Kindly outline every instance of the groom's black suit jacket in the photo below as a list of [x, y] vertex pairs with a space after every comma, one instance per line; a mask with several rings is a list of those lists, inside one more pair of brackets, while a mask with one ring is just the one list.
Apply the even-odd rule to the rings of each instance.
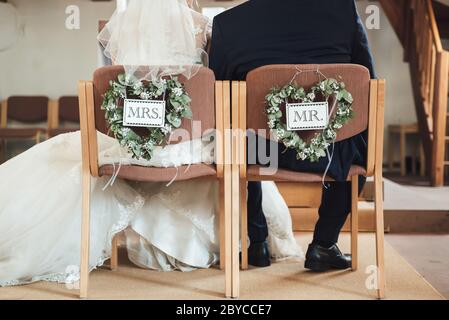
[[[217, 80], [244, 80], [248, 72], [261, 66], [273, 64], [314, 64], [347, 63], [360, 64], [366, 66], [374, 77], [373, 61], [371, 56], [365, 31], [357, 12], [354, 0], [252, 0], [214, 17], [210, 56], [210, 67], [215, 73]], [[366, 156], [366, 140], [363, 134], [356, 137], [337, 143], [329, 175], [338, 180], [345, 180], [352, 163], [363, 164]], [[310, 163], [306, 161], [297, 161], [295, 151], [290, 150], [280, 156], [280, 166], [288, 169], [313, 172], [324, 172], [328, 162], [327, 158], [322, 158], [319, 163]]]

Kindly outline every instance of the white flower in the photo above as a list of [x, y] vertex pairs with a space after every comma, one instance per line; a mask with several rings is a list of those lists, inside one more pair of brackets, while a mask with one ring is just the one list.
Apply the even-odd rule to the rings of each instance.
[[143, 147], [145, 147], [143, 148], [150, 151], [154, 149], [154, 145], [152, 141], [150, 140], [146, 142]]
[[175, 88], [174, 87], [173, 92], [175, 95], [175, 96], [179, 97], [183, 95], [183, 91], [182, 88]]
[[341, 129], [342, 128], [342, 124], [337, 122], [337, 124], [336, 122], [333, 126], [334, 129]]
[[151, 98], [151, 94], [147, 92], [143, 92], [140, 94], [140, 98], [143, 100], [149, 100]]
[[121, 132], [123, 136], [127, 136], [131, 131], [131, 129], [129, 128], [124, 128], [126, 127], [122, 128], [121, 127]]
[[299, 159], [304, 160], [306, 160], [307, 156], [305, 152], [299, 152], [298, 155]]
[[164, 134], [168, 134], [171, 133], [172, 129], [170, 125], [168, 124], [167, 124], [162, 128], [161, 129]]
[[283, 137], [285, 133], [284, 129], [279, 128], [278, 130], [277, 128], [277, 132], [278, 136], [282, 137], [282, 135]]
[[133, 79], [134, 78], [130, 75], [128, 73], [125, 77], [125, 83], [127, 84], [131, 84]]
[[315, 93], [311, 92], [307, 95], [307, 98], [310, 100], [314, 100], [315, 98]]

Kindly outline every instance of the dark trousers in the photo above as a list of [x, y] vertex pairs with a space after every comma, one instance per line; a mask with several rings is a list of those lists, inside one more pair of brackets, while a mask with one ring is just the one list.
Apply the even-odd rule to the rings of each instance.
[[[348, 182], [332, 182], [327, 184], [327, 188], [323, 188], [322, 201], [319, 210], [319, 219], [315, 227], [314, 236], [314, 242], [321, 243], [325, 245], [337, 243], [340, 232], [351, 210], [351, 184]], [[248, 232], [251, 242], [260, 242], [265, 241], [268, 235], [268, 229], [265, 217], [262, 208], [262, 190], [260, 182], [248, 182]], [[360, 177], [359, 182], [359, 192], [363, 187], [365, 181], [365, 177]]]
[[[341, 181], [346, 176], [351, 164], [365, 165], [366, 145], [364, 135], [356, 138], [336, 145], [335, 156], [329, 174], [335, 178], [340, 178], [340, 181], [333, 182], [326, 182], [327, 188], [323, 187], [322, 200], [319, 210], [319, 219], [315, 227], [314, 236], [314, 242], [320, 244], [329, 246], [338, 242], [339, 235], [344, 224], [351, 210], [351, 184], [345, 181]], [[248, 182], [248, 232], [251, 242], [260, 242], [265, 241], [268, 235], [268, 229], [262, 206], [262, 190], [260, 182]], [[320, 162], [314, 163], [296, 160], [296, 152], [292, 150], [285, 152], [284, 148], [278, 150], [278, 157], [279, 167], [295, 171], [306, 172], [324, 172], [328, 162], [328, 158], [322, 158]], [[365, 177], [359, 177], [359, 193], [362, 190], [366, 180]], [[269, 150], [268, 146], [265, 150]], [[298, 197], [302, 197], [299, 193]]]

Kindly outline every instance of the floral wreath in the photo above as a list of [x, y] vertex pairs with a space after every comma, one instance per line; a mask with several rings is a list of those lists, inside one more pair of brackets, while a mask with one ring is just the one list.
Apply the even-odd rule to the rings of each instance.
[[[296, 150], [298, 160], [308, 160], [312, 162], [317, 162], [321, 158], [326, 156], [327, 148], [337, 140], [337, 131], [343, 127], [353, 116], [353, 108], [352, 110], [353, 98], [351, 93], [346, 90], [344, 82], [340, 82], [334, 79], [330, 78], [321, 81], [310, 89], [308, 93], [303, 88], [291, 83], [281, 88], [272, 88], [270, 92], [266, 97], [266, 111], [268, 118], [268, 125], [274, 137], [288, 148]], [[337, 107], [335, 114], [329, 121], [327, 126], [320, 132], [316, 133], [308, 144], [294, 131], [288, 131], [286, 125], [282, 120], [283, 114], [282, 107], [284, 110], [287, 103], [307, 103], [314, 102], [318, 98], [328, 101], [332, 95], [334, 98], [334, 107]]]
[[[121, 145], [129, 150], [133, 158], [140, 159], [151, 160], [155, 147], [165, 144], [167, 140], [167, 136], [171, 134], [173, 130], [180, 127], [184, 118], [192, 119], [192, 112], [190, 108], [191, 99], [186, 92], [182, 83], [180, 83], [177, 77], [146, 82], [145, 83], [130, 75], [120, 74], [116, 81], [110, 81], [110, 86], [104, 95], [104, 98], [101, 109], [105, 111], [105, 117], [109, 125], [109, 129], [114, 135]], [[119, 106], [120, 102], [128, 98], [147, 100], [166, 100], [165, 117], [166, 119], [164, 127], [147, 127], [148, 135], [144, 137], [138, 134], [131, 128], [123, 126], [123, 107]]]

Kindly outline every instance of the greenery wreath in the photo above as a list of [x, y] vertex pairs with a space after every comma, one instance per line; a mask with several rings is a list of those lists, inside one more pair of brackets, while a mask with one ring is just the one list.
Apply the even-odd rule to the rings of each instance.
[[[271, 89], [270, 93], [266, 97], [266, 111], [268, 118], [268, 125], [274, 137], [288, 148], [296, 150], [298, 160], [308, 160], [312, 162], [317, 162], [321, 158], [326, 156], [326, 151], [329, 146], [336, 141], [337, 135], [337, 131], [343, 127], [353, 116], [353, 108], [352, 110], [353, 98], [351, 93], [346, 90], [344, 82], [340, 82], [335, 79], [330, 78], [319, 82], [308, 91], [307, 93], [305, 89], [294, 84], [289, 84], [281, 88], [276, 87]], [[333, 96], [337, 109], [334, 116], [330, 119], [327, 126], [320, 132], [316, 133], [308, 144], [294, 131], [287, 130], [287, 126], [283, 121], [283, 110], [287, 103], [302, 103], [315, 102], [319, 99], [329, 100]]]
[[[105, 117], [109, 125], [109, 129], [114, 135], [119, 142], [121, 146], [127, 148], [134, 158], [139, 159], [151, 160], [155, 147], [166, 144], [166, 138], [171, 134], [173, 130], [180, 127], [183, 119], [192, 119], [192, 112], [190, 108], [190, 104], [191, 100], [184, 87], [177, 77], [166, 79], [161, 79], [154, 81], [143, 82], [130, 75], [120, 74], [116, 81], [110, 81], [110, 86], [104, 95], [104, 99], [102, 105], [102, 109], [105, 110]], [[166, 117], [165, 126], [160, 128], [152, 127], [147, 127], [148, 135], [144, 136], [139, 135], [132, 128], [123, 126], [123, 111], [122, 102], [128, 98], [146, 100], [166, 100], [165, 119]]]

